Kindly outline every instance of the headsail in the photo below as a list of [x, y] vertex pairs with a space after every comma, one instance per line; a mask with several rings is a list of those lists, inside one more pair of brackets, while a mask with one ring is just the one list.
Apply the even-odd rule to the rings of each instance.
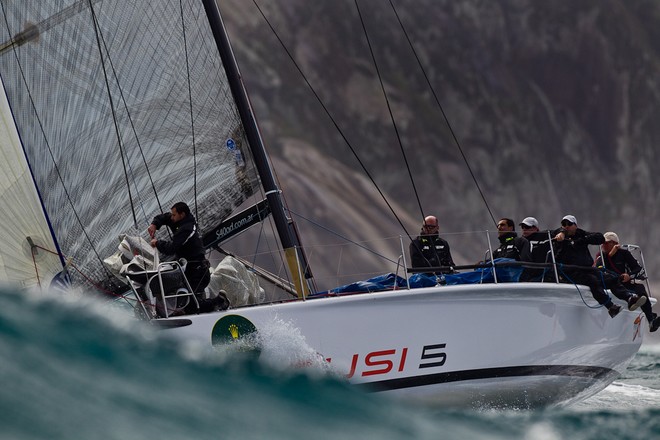
[[48, 286], [54, 274], [62, 270], [62, 263], [57, 253], [49, 253], [44, 249], [56, 249], [56, 247], [27, 163], [7, 100], [4, 88], [0, 81], [0, 203], [5, 213], [2, 227], [7, 233], [0, 244], [0, 281], [15, 283], [27, 287], [39, 285]]
[[72, 265], [81, 272], [71, 272], [72, 278], [101, 285], [112, 279], [101, 260], [115, 251], [120, 233], [143, 234], [154, 214], [168, 209], [175, 201], [185, 200], [196, 215], [202, 234], [213, 229], [251, 194], [257, 183], [248, 157], [247, 141], [201, 3], [197, 0], [124, 1], [116, 0], [3, 1], [0, 22], [0, 71], [23, 145], [64, 258], [72, 258]]

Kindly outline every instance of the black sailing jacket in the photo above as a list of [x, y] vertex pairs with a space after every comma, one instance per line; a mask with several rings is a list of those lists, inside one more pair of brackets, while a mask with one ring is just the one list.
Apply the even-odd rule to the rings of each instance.
[[565, 240], [554, 242], [556, 250], [556, 262], [571, 265], [592, 267], [594, 261], [589, 250], [588, 245], [598, 245], [605, 242], [603, 234], [599, 232], [588, 232], [578, 228], [573, 236], [568, 236], [563, 229], [558, 229], [553, 232], [553, 237], [560, 232], [564, 232], [565, 236]]
[[[410, 243], [410, 253], [413, 267], [435, 267], [442, 266], [451, 267], [455, 266], [451, 254], [448, 242], [436, 235], [420, 235]], [[450, 273], [452, 269], [447, 269], [442, 273]]]
[[188, 215], [180, 221], [176, 223], [172, 222], [170, 213], [166, 213], [155, 216], [152, 222], [158, 229], [164, 225], [169, 227], [173, 232], [172, 240], [158, 240], [157, 244], [157, 248], [162, 254], [169, 255], [174, 255], [178, 258], [184, 258], [189, 262], [197, 262], [205, 260], [203, 244], [201, 239], [197, 231], [195, 219], [192, 214]]

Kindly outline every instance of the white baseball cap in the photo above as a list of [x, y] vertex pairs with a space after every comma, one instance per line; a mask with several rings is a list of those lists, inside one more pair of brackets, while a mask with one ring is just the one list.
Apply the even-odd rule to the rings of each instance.
[[617, 243], [619, 243], [619, 238], [617, 234], [613, 232], [607, 232], [604, 234], [605, 241], [609, 241]]
[[519, 224], [520, 226], [525, 225], [531, 227], [537, 227], [538, 229], [538, 220], [533, 217], [527, 217], [522, 220], [523, 221]]

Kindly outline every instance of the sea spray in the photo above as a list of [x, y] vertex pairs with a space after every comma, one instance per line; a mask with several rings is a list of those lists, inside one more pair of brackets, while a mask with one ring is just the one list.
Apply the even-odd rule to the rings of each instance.
[[276, 368], [285, 369], [309, 367], [313, 369], [328, 371], [327, 365], [322, 355], [317, 352], [306, 343], [305, 337], [301, 334], [299, 329], [290, 322], [275, 317], [260, 329], [258, 337], [262, 349], [261, 360]]
[[258, 359], [264, 366], [281, 372], [304, 371], [310, 374], [334, 374], [330, 364], [324, 360], [323, 356], [307, 344], [305, 338], [293, 323], [274, 316], [256, 331], [241, 336], [224, 344], [217, 344], [214, 349], [220, 358], [238, 357]]

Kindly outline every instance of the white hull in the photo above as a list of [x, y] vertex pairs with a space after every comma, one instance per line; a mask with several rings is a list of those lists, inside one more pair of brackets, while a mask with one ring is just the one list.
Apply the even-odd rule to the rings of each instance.
[[[235, 324], [234, 335], [244, 335], [251, 322], [259, 333], [275, 322], [286, 322], [304, 337], [306, 343], [353, 383], [394, 396], [442, 405], [532, 407], [571, 403], [591, 396], [604, 388], [623, 372], [638, 350], [642, 341], [642, 313], [623, 311], [612, 320], [604, 308], [587, 308], [574, 285], [545, 283], [514, 284], [462, 285], [351, 295], [243, 308], [214, 313], [157, 320], [178, 338], [203, 340], [210, 344], [231, 342], [230, 325]], [[591, 307], [597, 306], [586, 287], [581, 286], [582, 296]]]

